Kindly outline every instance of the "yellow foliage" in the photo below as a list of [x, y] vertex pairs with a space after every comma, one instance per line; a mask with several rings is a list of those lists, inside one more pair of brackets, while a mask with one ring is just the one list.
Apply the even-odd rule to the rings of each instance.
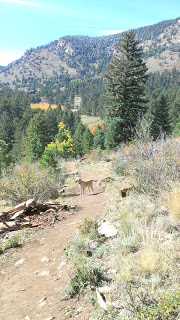
[[50, 104], [45, 102], [42, 102], [38, 103], [31, 103], [30, 106], [32, 109], [40, 109], [46, 111], [47, 111], [50, 106], [52, 110], [53, 109], [57, 108], [57, 105], [53, 104]]
[[94, 135], [97, 129], [97, 124], [95, 124], [92, 126], [91, 133]]
[[65, 128], [65, 124], [62, 122], [60, 122], [58, 126], [60, 130], [61, 129], [64, 129]]
[[100, 128], [101, 126], [102, 132], [105, 132], [106, 129], [104, 124], [103, 124], [101, 120], [99, 120], [98, 124], [95, 124], [92, 126], [91, 133], [94, 135], [99, 125]]
[[103, 124], [101, 120], [100, 120], [98, 124], [98, 127], [99, 125], [104, 133], [106, 129], [106, 128], [104, 124]]

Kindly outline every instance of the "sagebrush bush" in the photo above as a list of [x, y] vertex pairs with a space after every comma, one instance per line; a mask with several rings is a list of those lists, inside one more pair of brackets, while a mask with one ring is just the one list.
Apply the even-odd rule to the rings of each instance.
[[175, 320], [179, 319], [180, 313], [180, 290], [178, 289], [171, 291], [166, 293], [158, 298], [155, 302], [148, 305], [145, 305], [140, 308], [139, 309], [137, 313], [137, 319], [144, 320], [153, 320], [157, 319], [161, 320]]
[[79, 227], [79, 232], [73, 239], [69, 244], [65, 252], [66, 256], [70, 259], [71, 259], [75, 267], [79, 266], [79, 265], [83, 266], [83, 264], [87, 262], [86, 261], [87, 257], [91, 257], [92, 255], [101, 256], [106, 249], [105, 246], [101, 251], [102, 243], [103, 245], [106, 239], [106, 238], [98, 233], [98, 222], [97, 220], [93, 220], [86, 218], [81, 224]]
[[92, 265], [87, 263], [86, 265], [77, 267], [73, 276], [70, 281], [69, 289], [68, 289], [66, 298], [72, 298], [79, 294], [83, 289], [87, 288], [93, 290], [97, 287], [101, 285], [105, 281], [109, 283], [110, 279], [105, 272], [105, 271], [101, 266], [96, 264]]
[[123, 319], [119, 317], [119, 310], [115, 308], [111, 307], [110, 306], [107, 310], [99, 309], [95, 311], [93, 315], [90, 319], [91, 320], [118, 320]]
[[59, 186], [52, 173], [48, 169], [44, 168], [39, 168], [38, 163], [26, 163], [17, 165], [8, 170], [6, 173], [4, 173], [0, 180], [0, 194], [2, 198], [8, 199], [15, 203], [25, 201], [30, 198], [34, 198], [37, 200], [44, 200], [56, 198], [58, 197], [58, 190]]
[[104, 237], [98, 233], [98, 222], [99, 221], [86, 218], [79, 227], [79, 231], [81, 235], [86, 237], [87, 238], [94, 240], [100, 240], [104, 239]]
[[174, 139], [170, 138], [166, 140], [161, 140], [154, 142], [150, 142], [146, 143], [138, 140], [127, 146], [122, 146], [119, 150], [116, 155], [116, 161], [114, 165], [114, 170], [115, 168], [117, 174], [124, 175], [128, 174], [135, 177], [135, 187], [137, 191], [151, 195], [156, 196], [164, 190], [168, 190], [170, 184], [179, 182], [180, 178], [180, 169], [179, 171], [180, 163], [180, 139]]
[[72, 261], [75, 267], [76, 266], [80, 264], [83, 265], [87, 257], [92, 256], [92, 251], [89, 244], [89, 239], [85, 238], [80, 235], [76, 235], [73, 239], [74, 240], [70, 242], [65, 252], [66, 257], [67, 257], [72, 260]]

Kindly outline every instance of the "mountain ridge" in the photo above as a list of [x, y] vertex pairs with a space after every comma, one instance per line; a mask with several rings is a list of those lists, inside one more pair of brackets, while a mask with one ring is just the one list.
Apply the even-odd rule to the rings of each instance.
[[[47, 44], [26, 50], [25, 54], [19, 59], [11, 63], [6, 67], [0, 68], [0, 86], [6, 85], [15, 89], [19, 88], [27, 92], [31, 86], [32, 82], [41, 83], [55, 77], [61, 77], [61, 82], [60, 87], [63, 89], [66, 85], [66, 81], [85, 77], [90, 78], [95, 78], [102, 77], [105, 71], [115, 49], [117, 43], [121, 38], [124, 32], [113, 35], [93, 37], [80, 35], [74, 36], [64, 36]], [[150, 72], [169, 70], [175, 68], [180, 69], [180, 56], [179, 52], [180, 48], [180, 16], [179, 18], [164, 21], [151, 25], [134, 29], [136, 37], [143, 49], [144, 53], [144, 59]], [[36, 90], [39, 85], [36, 85]]]

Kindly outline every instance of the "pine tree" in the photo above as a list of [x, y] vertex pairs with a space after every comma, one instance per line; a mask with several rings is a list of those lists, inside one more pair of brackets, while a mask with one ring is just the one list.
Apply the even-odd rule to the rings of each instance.
[[77, 127], [74, 134], [74, 140], [75, 152], [76, 154], [81, 156], [82, 154], [83, 156], [83, 147], [82, 138], [85, 130], [85, 126], [80, 122]]
[[27, 156], [29, 160], [33, 161], [34, 160], [38, 160], [36, 159], [40, 158], [43, 153], [44, 149], [48, 142], [47, 131], [46, 121], [45, 120], [44, 113], [40, 112], [36, 114], [35, 114], [33, 118], [31, 119], [26, 132], [26, 136], [24, 136], [23, 141], [22, 152], [23, 156]]
[[86, 127], [84, 132], [83, 134], [82, 141], [83, 149], [83, 153], [89, 153], [92, 148], [93, 142], [93, 136], [91, 132], [88, 127]]
[[120, 129], [121, 125], [121, 121], [117, 118], [112, 118], [114, 119], [110, 120], [109, 124], [105, 133], [105, 140], [104, 144], [106, 149], [109, 150], [114, 148], [118, 145], [121, 140], [122, 136], [121, 135]]
[[128, 140], [132, 135], [133, 130], [135, 127], [139, 112], [142, 113], [146, 110], [145, 105], [146, 101], [144, 95], [144, 86], [147, 80], [147, 69], [145, 64], [142, 60], [142, 48], [138, 46], [134, 32], [131, 30], [124, 34], [122, 39], [117, 46], [116, 51], [109, 64], [108, 72], [105, 77], [106, 81], [107, 96], [108, 106], [106, 106], [106, 112], [108, 119], [115, 119], [119, 121], [119, 132], [121, 132], [120, 139], [115, 143]]
[[0, 140], [0, 175], [2, 170], [2, 169], [6, 167], [10, 164], [11, 160], [10, 154], [8, 152], [8, 145], [2, 140]]
[[58, 132], [58, 124], [55, 110], [49, 108], [45, 113], [45, 119], [47, 126], [47, 132], [46, 136], [48, 137], [48, 142], [53, 141], [55, 136]]
[[169, 114], [169, 110], [167, 102], [167, 100], [164, 95], [161, 95], [159, 99], [155, 105], [155, 107], [152, 113], [153, 117], [153, 120], [151, 128], [151, 133], [155, 140], [156, 139], [161, 135], [161, 131], [162, 132], [167, 135], [170, 134], [171, 131]]
[[101, 127], [98, 125], [96, 130], [94, 134], [93, 148], [96, 149], [102, 149], [103, 151], [104, 147], [104, 144], [105, 136], [104, 132], [103, 132]]

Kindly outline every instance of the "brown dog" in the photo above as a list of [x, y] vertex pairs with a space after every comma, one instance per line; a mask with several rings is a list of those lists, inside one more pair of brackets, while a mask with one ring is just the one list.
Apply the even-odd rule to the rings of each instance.
[[106, 183], [111, 181], [114, 179], [112, 178], [108, 176], [109, 177], [107, 177], [103, 179], [98, 182], [99, 187], [102, 186], [104, 186], [106, 189]]
[[82, 196], [84, 194], [85, 190], [85, 188], [88, 188], [89, 192], [90, 195], [90, 191], [92, 195], [93, 190], [93, 182], [97, 182], [97, 180], [95, 180], [83, 181], [82, 179], [78, 177], [79, 178], [76, 178], [75, 182], [78, 182], [80, 187], [80, 196]]

